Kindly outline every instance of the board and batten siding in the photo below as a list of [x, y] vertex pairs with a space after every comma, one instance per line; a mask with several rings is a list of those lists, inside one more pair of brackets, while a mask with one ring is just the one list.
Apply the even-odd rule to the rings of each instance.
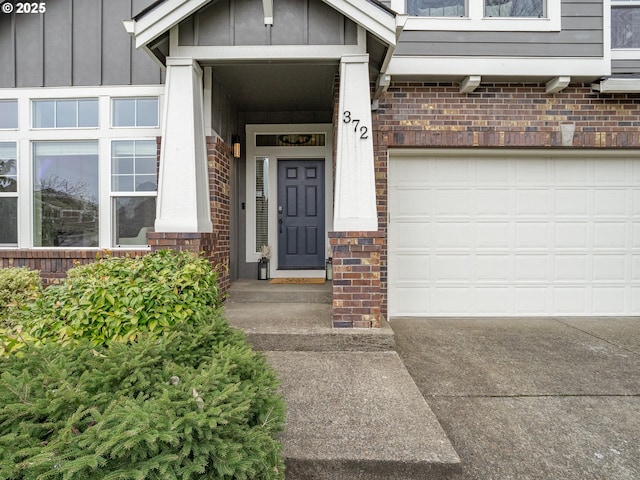
[[604, 53], [603, 32], [603, 0], [561, 0], [561, 32], [524, 32], [456, 31], [425, 31], [405, 30], [401, 36], [394, 56], [442, 56], [453, 57], [457, 56], [526, 57], [602, 57]]
[[262, 2], [251, 0], [220, 0], [204, 8], [195, 15], [182, 22], [179, 29], [179, 44], [183, 46], [301, 45], [357, 45], [357, 25], [320, 0], [281, 0], [273, 3], [274, 25], [265, 26]]
[[47, 2], [45, 14], [0, 14], [0, 88], [124, 85], [150, 85], [163, 83], [164, 75], [160, 68], [144, 51], [136, 50], [122, 23], [151, 4], [155, 0], [53, 0]]

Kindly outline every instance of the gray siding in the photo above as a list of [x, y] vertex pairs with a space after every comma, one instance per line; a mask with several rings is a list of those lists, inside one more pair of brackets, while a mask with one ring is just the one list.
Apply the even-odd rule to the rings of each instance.
[[262, 2], [251, 0], [220, 0], [205, 8], [180, 24], [179, 44], [187, 46], [199, 45], [227, 46], [240, 45], [352, 45], [357, 43], [357, 25], [348, 19], [320, 0], [281, 0], [274, 3], [274, 25], [265, 27]]
[[612, 74], [640, 74], [640, 60], [612, 60]]
[[561, 11], [561, 32], [480, 32], [426, 31], [404, 31], [401, 37], [395, 55], [400, 56], [467, 56], [546, 57], [602, 57], [604, 52], [603, 35], [603, 7], [602, 0], [562, 0]]
[[0, 15], [0, 88], [20, 87], [93, 86], [104, 85], [159, 84], [163, 82], [163, 72], [145, 52], [135, 50], [132, 40], [123, 27], [122, 20], [130, 19], [139, 11], [151, 4], [155, 0], [52, 0], [47, 3], [47, 10], [45, 14]]

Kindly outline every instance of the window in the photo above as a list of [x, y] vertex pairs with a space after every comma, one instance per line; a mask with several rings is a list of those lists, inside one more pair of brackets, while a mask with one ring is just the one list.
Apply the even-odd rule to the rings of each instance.
[[545, 16], [544, 11], [544, 4], [543, 0], [485, 0], [485, 6], [484, 13], [485, 17], [530, 17], [537, 18]]
[[152, 231], [155, 220], [157, 183], [157, 148], [155, 140], [112, 141], [111, 176], [111, 184], [114, 219], [114, 233], [113, 244], [118, 245], [147, 245], [146, 233]]
[[612, 48], [621, 48], [636, 49], [640, 48], [640, 2], [616, 2], [612, 7], [611, 20], [612, 42]]
[[17, 100], [2, 100], [0, 103], [0, 129], [14, 129], [18, 128], [18, 104]]
[[261, 247], [269, 245], [268, 234], [268, 216], [269, 194], [269, 183], [268, 179], [269, 161], [268, 157], [258, 157], [256, 160], [256, 176], [255, 180], [256, 202], [256, 253], [260, 252]]
[[33, 100], [33, 128], [93, 128], [98, 127], [98, 99], [65, 99], [63, 100]]
[[465, 16], [465, 0], [407, 0], [407, 14], [415, 16], [440, 17], [460, 17]]
[[112, 126], [117, 127], [158, 127], [158, 97], [140, 98], [117, 98], [112, 100]]
[[67, 141], [65, 142], [33, 142], [33, 196], [34, 246], [39, 247], [98, 247], [99, 191], [98, 164], [98, 141]]
[[18, 227], [17, 204], [17, 150], [15, 142], [0, 142], [0, 244], [7, 245], [13, 245], [17, 244], [17, 231]]

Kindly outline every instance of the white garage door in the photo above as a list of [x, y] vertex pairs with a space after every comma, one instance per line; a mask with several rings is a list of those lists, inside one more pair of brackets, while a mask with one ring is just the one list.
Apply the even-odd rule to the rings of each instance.
[[422, 150], [390, 153], [389, 180], [388, 300], [390, 316], [463, 316], [640, 315], [640, 153], [580, 151], [565, 152], [481, 151]]

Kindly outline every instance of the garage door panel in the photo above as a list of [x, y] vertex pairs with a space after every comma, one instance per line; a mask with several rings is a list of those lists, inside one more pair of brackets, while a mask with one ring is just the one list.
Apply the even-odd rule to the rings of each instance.
[[434, 241], [435, 247], [440, 249], [463, 248], [471, 248], [473, 244], [473, 225], [469, 222], [439, 222], [434, 224], [433, 233], [434, 231]]
[[621, 287], [602, 287], [594, 286], [591, 293], [592, 303], [592, 313], [596, 315], [612, 315], [619, 311], [620, 305], [625, 305], [625, 289]]
[[514, 303], [515, 305], [513, 313], [515, 315], [522, 315], [531, 316], [546, 315], [549, 309], [548, 306], [549, 289], [546, 287], [520, 287], [516, 286], [514, 289]]
[[510, 216], [510, 210], [513, 203], [511, 196], [511, 191], [508, 189], [479, 189], [476, 193], [475, 203], [476, 207], [476, 215], [481, 216], [506, 217]]
[[472, 192], [464, 189], [439, 189], [435, 191], [435, 205], [434, 214], [438, 216], [467, 216], [471, 213], [472, 199]]
[[627, 224], [620, 222], [594, 222], [594, 242], [593, 247], [596, 249], [620, 249], [625, 247], [626, 241], [626, 236]]
[[571, 254], [569, 255], [554, 255], [554, 274], [553, 278], [554, 282], [559, 283], [565, 282], [572, 283], [578, 282], [583, 283], [587, 282], [588, 262], [589, 258], [586, 254], [582, 255]]
[[554, 235], [554, 239], [555, 247], [559, 249], [586, 249], [589, 245], [589, 223], [585, 222], [559, 222], [555, 224]]
[[594, 202], [594, 217], [625, 216], [627, 212], [626, 190], [611, 190], [599, 189], [595, 191]]
[[506, 249], [510, 246], [511, 228], [511, 224], [508, 222], [483, 222], [475, 224], [475, 230], [477, 246], [480, 248], [502, 248]]
[[567, 183], [573, 185], [586, 185], [589, 179], [589, 167], [592, 162], [588, 161], [585, 159], [565, 159], [560, 162], [555, 162], [554, 170], [555, 172], [555, 181], [559, 184]]
[[533, 255], [531, 254], [516, 254], [514, 259], [515, 265], [515, 269], [514, 282], [534, 282], [538, 283], [543, 282], [548, 282], [550, 277], [549, 271], [550, 269], [550, 255], [542, 254]]
[[558, 158], [565, 152], [552, 152], [545, 156], [520, 150], [491, 158], [485, 150], [478, 159], [472, 151], [465, 151], [465, 158], [453, 157], [461, 151], [441, 153], [426, 150], [422, 158], [415, 156], [398, 160], [391, 154], [389, 169], [389, 242], [388, 261], [389, 315], [472, 315], [640, 315], [640, 156], [609, 158], [599, 151], [598, 158], [576, 157], [584, 152], [566, 152], [573, 158]]
[[432, 274], [435, 283], [457, 281], [471, 281], [473, 272], [469, 267], [472, 264], [470, 255], [454, 255], [436, 254], [434, 260], [434, 268]]
[[550, 195], [551, 192], [545, 189], [521, 189], [516, 192], [515, 214], [521, 216], [541, 216], [545, 217], [549, 215]]
[[593, 162], [594, 170], [594, 179], [596, 183], [616, 184], [617, 183], [622, 184], [626, 183], [629, 173], [627, 169], [628, 162], [620, 159], [609, 159], [599, 162]]
[[480, 284], [488, 282], [498, 282], [507, 283], [512, 280], [513, 270], [513, 260], [511, 256], [504, 254], [505, 255], [478, 254], [476, 257], [476, 282]]
[[555, 288], [554, 289], [554, 302], [555, 310], [558, 314], [565, 315], [580, 315], [586, 312], [590, 313], [590, 310], [587, 305], [587, 287], [564, 287], [560, 286]]
[[585, 189], [572, 189], [560, 188], [555, 190], [555, 215], [558, 217], [587, 217], [589, 214], [589, 203], [590, 191]]
[[550, 226], [548, 222], [517, 222], [515, 225], [515, 248], [547, 248], [549, 245], [549, 228]]
[[607, 282], [624, 283], [626, 279], [626, 273], [627, 257], [624, 255], [599, 255], [597, 254], [593, 256], [593, 273], [592, 280], [596, 282]]

